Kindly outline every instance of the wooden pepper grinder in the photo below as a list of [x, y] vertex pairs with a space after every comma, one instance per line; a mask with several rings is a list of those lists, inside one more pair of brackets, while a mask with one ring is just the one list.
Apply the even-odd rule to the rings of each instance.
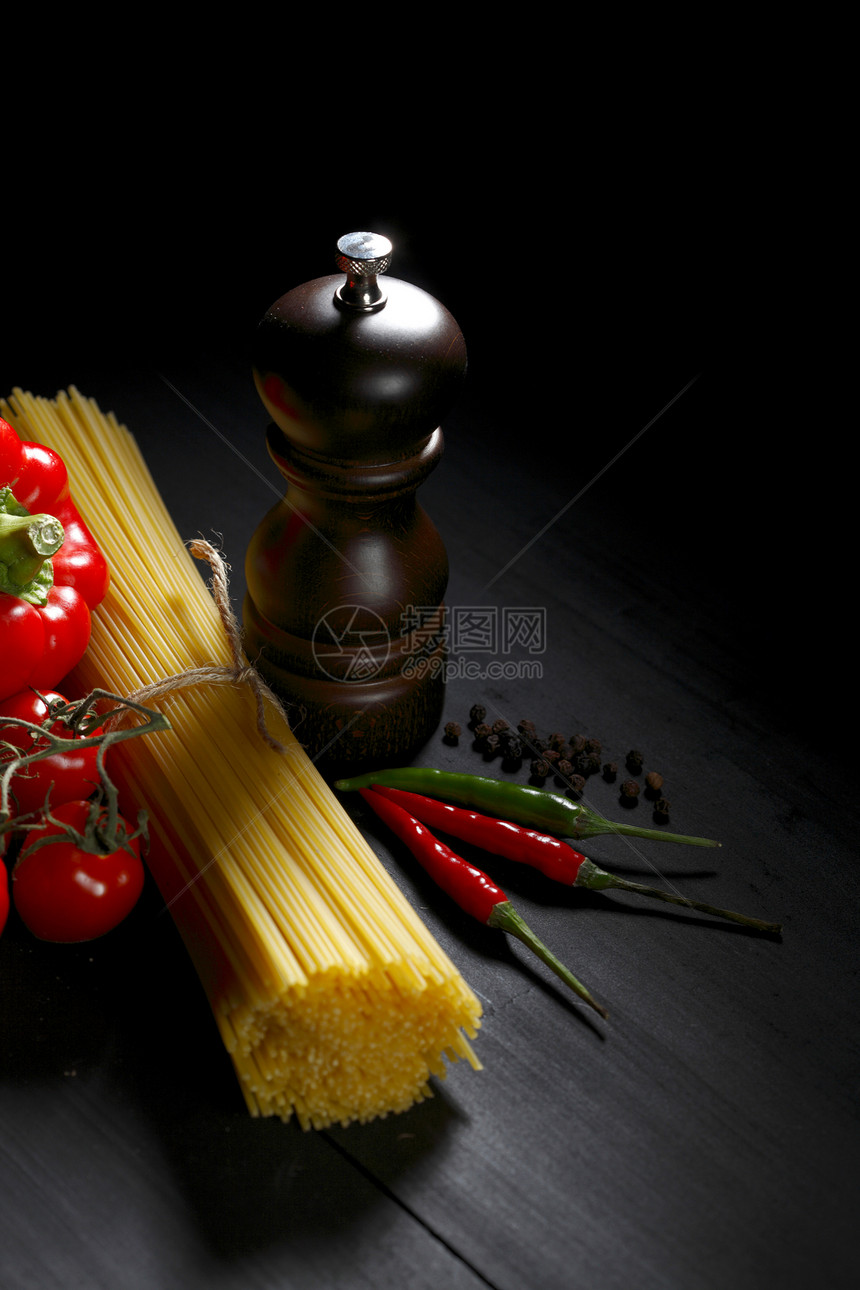
[[443, 306], [420, 288], [393, 278], [377, 279], [389, 268], [392, 246], [383, 236], [360, 231], [337, 242], [339, 275], [321, 277], [291, 290], [272, 305], [259, 324], [253, 358], [255, 383], [273, 422], [267, 430], [267, 448], [288, 483], [284, 498], [264, 517], [246, 552], [245, 652], [274, 691], [285, 701], [294, 732], [326, 773], [402, 763], [434, 732], [442, 713], [445, 664], [444, 598], [448, 577], [448, 557], [438, 531], [416, 499], [416, 489], [438, 462], [444, 446], [440, 421], [455, 398], [466, 371], [466, 347], [457, 323]]

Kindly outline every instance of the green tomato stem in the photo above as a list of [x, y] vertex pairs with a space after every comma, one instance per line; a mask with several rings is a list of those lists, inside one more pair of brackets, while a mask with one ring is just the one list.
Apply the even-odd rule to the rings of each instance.
[[[20, 826], [22, 821], [30, 817], [13, 817], [10, 807], [11, 781], [16, 774], [40, 760], [65, 752], [77, 752], [90, 747], [97, 747], [97, 764], [105, 809], [104, 824], [100, 826], [100, 850], [117, 848], [107, 846], [103, 839], [117, 836], [119, 817], [117, 790], [105, 769], [105, 757], [113, 744], [151, 733], [165, 732], [171, 728], [167, 717], [132, 700], [103, 690], [94, 690], [86, 699], [64, 704], [54, 703], [42, 726], [20, 718], [4, 717], [4, 724], [29, 730], [41, 745], [37, 750], [23, 755], [14, 755], [0, 764], [0, 836]], [[105, 727], [102, 733], [79, 735], [74, 732], [85, 723], [95, 703], [109, 701], [119, 705], [99, 718]], [[145, 719], [136, 726], [117, 729], [111, 728], [114, 720], [129, 709]], [[66, 721], [72, 731], [69, 739], [56, 734], [51, 727], [60, 720]], [[4, 746], [0, 740], [0, 753]]]

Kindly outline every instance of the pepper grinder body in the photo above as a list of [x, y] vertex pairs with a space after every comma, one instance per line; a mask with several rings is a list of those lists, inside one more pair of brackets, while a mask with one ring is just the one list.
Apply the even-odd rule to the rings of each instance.
[[439, 461], [444, 446], [440, 422], [456, 396], [466, 371], [465, 343], [456, 322], [442, 305], [418, 287], [386, 277], [382, 304], [366, 298], [379, 288], [371, 274], [346, 275], [358, 305], [341, 300], [344, 278], [335, 274], [303, 284], [276, 301], [259, 324], [254, 354], [254, 383], [273, 421], [267, 432], [267, 447], [287, 483], [285, 494], [263, 519], [250, 542], [246, 559], [247, 594], [243, 611], [246, 655], [286, 706], [295, 734], [324, 772], [331, 774], [407, 761], [431, 735], [441, 719], [445, 679], [444, 601], [449, 563], [442, 538], [416, 497], [417, 488]]

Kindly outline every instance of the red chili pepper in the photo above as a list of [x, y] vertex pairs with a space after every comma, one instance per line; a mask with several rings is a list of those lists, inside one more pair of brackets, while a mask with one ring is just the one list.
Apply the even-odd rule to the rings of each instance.
[[604, 1018], [609, 1014], [593, 998], [589, 992], [535, 935], [512, 906], [505, 893], [482, 871], [454, 852], [432, 834], [421, 822], [395, 802], [375, 791], [361, 789], [363, 799], [406, 846], [434, 881], [466, 912], [487, 926], [499, 928], [514, 936], [527, 946], [581, 998]]
[[38, 690], [53, 689], [81, 658], [89, 642], [91, 626], [90, 612], [103, 600], [109, 581], [106, 561], [71, 500], [66, 468], [60, 456], [46, 446], [20, 440], [11, 426], [0, 417], [0, 661], [0, 700], [31, 686]]
[[[558, 838], [416, 794], [375, 784], [371, 792], [385, 797], [427, 825], [509, 860], [535, 868], [551, 879], [560, 883], [590, 890], [621, 889], [689, 908], [763, 931], [777, 933], [781, 931], [781, 925], [752, 918], [621, 878], [604, 871], [586, 857]], [[368, 790], [362, 790], [365, 799]]]

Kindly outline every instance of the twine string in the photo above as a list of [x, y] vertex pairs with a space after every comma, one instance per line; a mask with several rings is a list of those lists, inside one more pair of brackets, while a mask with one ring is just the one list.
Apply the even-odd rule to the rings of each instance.
[[188, 545], [192, 555], [209, 563], [212, 575], [211, 584], [212, 593], [224, 627], [231, 653], [232, 665], [208, 665], [189, 669], [141, 688], [127, 697], [134, 702], [143, 705], [172, 693], [199, 686], [248, 684], [255, 695], [258, 731], [267, 744], [278, 753], [286, 754], [289, 749], [270, 733], [265, 720], [265, 701], [269, 701], [286, 721], [287, 717], [281, 702], [263, 679], [255, 667], [245, 661], [242, 649], [242, 633], [230, 601], [226, 563], [213, 545], [204, 539], [194, 539]]

